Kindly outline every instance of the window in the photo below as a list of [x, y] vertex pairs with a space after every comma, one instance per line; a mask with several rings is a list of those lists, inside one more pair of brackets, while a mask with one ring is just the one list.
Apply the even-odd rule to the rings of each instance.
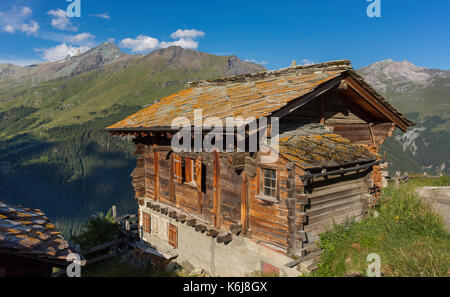
[[158, 226], [158, 217], [154, 215], [151, 215], [151, 226], [153, 226], [152, 231], [153, 234], [158, 234], [159, 229]]
[[277, 175], [276, 170], [267, 169], [263, 169], [263, 195], [268, 197], [277, 198]]
[[143, 230], [144, 232], [149, 233], [151, 232], [151, 218], [150, 214], [143, 212], [142, 220]]
[[162, 218], [160, 218], [159, 227], [159, 235], [160, 239], [164, 240], [168, 240], [168, 228], [169, 222], [166, 220]]
[[178, 234], [178, 230], [177, 226], [170, 224], [169, 225], [169, 243], [172, 247], [177, 248]]
[[178, 155], [174, 154], [173, 159], [173, 163], [174, 169], [173, 167], [174, 175], [174, 180], [179, 183], [189, 183], [195, 185], [197, 176], [196, 163], [194, 159], [186, 158], [182, 157]]

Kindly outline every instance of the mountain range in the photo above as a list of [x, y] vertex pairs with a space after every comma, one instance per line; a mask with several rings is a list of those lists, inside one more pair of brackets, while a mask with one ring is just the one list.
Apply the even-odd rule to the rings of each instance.
[[[111, 137], [104, 131], [105, 127], [162, 98], [183, 88], [187, 82], [266, 70], [263, 66], [243, 61], [235, 56], [218, 56], [177, 47], [170, 47], [158, 50], [146, 55], [131, 55], [123, 53], [114, 43], [106, 43], [87, 52], [56, 62], [46, 63], [24, 67], [7, 64], [0, 65], [0, 200], [35, 208], [40, 208], [52, 218], [65, 235], [76, 234], [89, 216], [117, 204], [120, 213], [135, 211], [130, 175], [135, 163], [132, 144], [116, 137]], [[407, 61], [399, 62], [385, 60], [360, 69], [359, 73], [378, 90], [387, 96], [392, 103], [416, 122], [417, 126], [405, 134], [398, 132], [386, 142], [383, 148], [391, 171], [404, 170], [411, 172], [448, 173], [449, 130], [449, 113], [448, 96], [450, 89], [449, 71], [418, 67]]]
[[397, 170], [436, 175], [449, 173], [450, 131], [450, 71], [420, 67], [406, 61], [398, 62], [389, 59], [372, 64], [358, 71], [366, 80], [389, 99], [391, 103], [408, 116], [412, 120], [418, 124], [406, 133], [396, 132], [394, 136], [388, 139], [384, 145], [383, 150], [386, 151], [387, 160], [390, 164], [389, 168], [391, 173]]
[[104, 131], [105, 127], [151, 104], [156, 100], [182, 89], [188, 82], [225, 76], [266, 70], [263, 66], [243, 61], [235, 56], [217, 56], [176, 47], [161, 49], [146, 55], [129, 55], [122, 53], [113, 43], [106, 43], [85, 53], [56, 62], [23, 67], [7, 64], [0, 67], [0, 199], [34, 208], [41, 208], [53, 220], [65, 235], [76, 234], [89, 216], [100, 211], [104, 211], [116, 204], [119, 212], [136, 211], [131, 184], [130, 174], [135, 164], [132, 143], [110, 136]]

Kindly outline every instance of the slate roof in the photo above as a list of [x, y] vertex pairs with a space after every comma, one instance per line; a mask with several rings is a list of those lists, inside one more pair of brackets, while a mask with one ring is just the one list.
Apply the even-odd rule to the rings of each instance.
[[326, 134], [322, 135], [294, 136], [282, 136], [279, 140], [279, 153], [284, 157], [297, 166], [303, 169], [314, 169], [344, 166], [352, 164], [362, 164], [377, 160], [377, 156], [368, 151], [365, 147], [354, 143], [336, 134]]
[[412, 123], [391, 105], [359, 76], [353, 70], [349, 60], [343, 60], [311, 65], [291, 67], [278, 70], [232, 76], [214, 80], [209, 80], [191, 83], [189, 87], [165, 98], [111, 126], [106, 128], [111, 131], [118, 131], [122, 129], [166, 128], [171, 126], [171, 121], [177, 117], [186, 117], [193, 123], [195, 109], [203, 109], [203, 118], [210, 117], [216, 117], [223, 119], [230, 117], [256, 118], [268, 116], [286, 105], [292, 101], [310, 93], [320, 86], [338, 77], [344, 73], [348, 73], [372, 92], [382, 105], [391, 110], [400, 118], [407, 123]]
[[66, 256], [72, 252], [69, 247], [69, 243], [65, 240], [50, 222], [43, 212], [37, 209], [33, 209], [17, 206], [10, 205], [0, 201], [0, 254], [4, 251], [11, 251], [20, 253], [29, 256], [34, 256], [38, 258], [44, 258], [62, 263], [66, 263]]

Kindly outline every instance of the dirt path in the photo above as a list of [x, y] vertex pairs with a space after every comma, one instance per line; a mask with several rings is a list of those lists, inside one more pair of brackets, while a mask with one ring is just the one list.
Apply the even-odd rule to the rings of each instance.
[[433, 209], [439, 214], [443, 217], [447, 229], [450, 233], [450, 187], [426, 187], [418, 188], [416, 191], [420, 197], [431, 204]]

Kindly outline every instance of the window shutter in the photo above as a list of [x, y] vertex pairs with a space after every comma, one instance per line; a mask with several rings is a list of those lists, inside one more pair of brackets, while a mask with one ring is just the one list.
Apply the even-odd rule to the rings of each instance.
[[201, 191], [202, 179], [202, 164], [201, 160], [196, 160], [195, 163], [195, 181], [198, 187], [199, 185], [200, 189]]
[[172, 247], [177, 248], [178, 230], [177, 226], [170, 224], [169, 225], [169, 243]]
[[186, 182], [189, 183], [193, 181], [192, 179], [192, 175], [193, 165], [192, 167], [193, 160], [191, 159], [186, 158], [185, 162], [185, 172]]
[[174, 154], [173, 158], [174, 164], [174, 178], [176, 182], [181, 183], [182, 183], [182, 161], [181, 156]]

